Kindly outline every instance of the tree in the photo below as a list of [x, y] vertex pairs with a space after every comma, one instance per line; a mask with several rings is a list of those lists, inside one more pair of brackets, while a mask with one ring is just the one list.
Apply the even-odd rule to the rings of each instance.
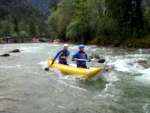
[[18, 25], [19, 31], [20, 32], [21, 31], [25, 31], [28, 35], [29, 33], [29, 27], [24, 21], [23, 19]]
[[18, 21], [16, 17], [14, 19], [14, 31], [17, 35], [19, 31], [18, 25]]
[[22, 20], [18, 25], [19, 31], [19, 35], [22, 36], [28, 36], [29, 34], [29, 26], [25, 24], [26, 23]]
[[118, 27], [118, 31], [120, 34], [120, 36], [130, 37], [134, 37], [135, 31], [137, 35], [138, 38], [139, 36], [138, 31], [139, 33], [142, 29], [143, 30], [142, 12], [141, 5], [142, 0], [106, 0], [106, 12], [109, 17], [114, 19], [115, 20]]
[[52, 8], [56, 10], [57, 9], [57, 5], [59, 1], [60, 0], [50, 0], [49, 4], [49, 8], [52, 9]]
[[33, 15], [30, 19], [29, 24], [29, 34], [31, 35], [35, 35], [36, 33], [35, 29], [36, 21], [35, 17]]
[[37, 25], [35, 25], [35, 31], [36, 35], [40, 35], [40, 33], [39, 26]]
[[10, 35], [14, 34], [14, 28], [13, 30], [14, 26], [13, 23], [9, 22], [11, 21], [5, 20], [1, 22], [2, 29], [1, 27], [1, 29], [2, 35], [7, 36], [12, 36]]
[[51, 9], [51, 14], [48, 18], [46, 22], [47, 26], [48, 24], [48, 29], [52, 36], [58, 38], [58, 37], [65, 41], [66, 41], [66, 29], [68, 24], [69, 26], [69, 24], [74, 17], [75, 3], [74, 1], [76, 0], [64, 0], [63, 2], [58, 5], [57, 10], [53, 9]]

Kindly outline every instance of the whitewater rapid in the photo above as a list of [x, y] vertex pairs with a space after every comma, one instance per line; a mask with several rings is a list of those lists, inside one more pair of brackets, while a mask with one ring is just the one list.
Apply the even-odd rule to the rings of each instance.
[[[106, 62], [103, 64], [94, 61], [86, 64], [90, 67], [97, 67], [101, 66], [106, 65], [111, 67], [109, 71], [105, 73], [100, 73], [95, 77], [91, 79], [84, 79], [79, 77], [75, 77], [68, 75], [62, 73], [56, 69], [50, 69], [49, 71], [45, 71], [44, 68], [47, 67], [47, 59], [51, 57], [52, 59], [58, 51], [62, 48], [62, 44], [58, 45], [57, 44], [41, 43], [36, 43], [34, 44], [31, 43], [27, 44], [6, 44], [0, 45], [0, 54], [6, 53], [11, 50], [15, 49], [19, 49], [21, 53], [10, 53], [10, 56], [6, 58], [0, 56], [0, 113], [49, 113], [114, 113], [149, 113], [150, 111], [149, 88], [150, 84], [150, 68], [145, 69], [136, 62], [139, 60], [145, 60], [150, 63], [150, 54], [146, 54], [142, 52], [138, 49], [130, 51], [126, 49], [118, 48], [111, 48], [92, 46], [86, 46], [85, 50], [88, 55], [92, 55], [94, 53], [98, 55], [102, 58], [106, 58]], [[78, 50], [78, 45], [69, 44], [69, 50], [71, 54], [68, 59], [68, 63], [75, 64], [71, 59], [72, 55]]]

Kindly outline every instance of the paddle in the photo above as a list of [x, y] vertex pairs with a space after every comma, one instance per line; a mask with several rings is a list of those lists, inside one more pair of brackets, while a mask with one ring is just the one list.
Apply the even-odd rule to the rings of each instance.
[[107, 60], [103, 59], [100, 59], [96, 62], [101, 63], [103, 63]]
[[[52, 60], [52, 62], [50, 66], [45, 68], [45, 71], [49, 71], [49, 69], [53, 64], [55, 61], [56, 60]], [[58, 57], [56, 57], [56, 59], [63, 53], [62, 51]]]
[[52, 61], [51, 65], [48, 67], [45, 68], [45, 71], [49, 71], [49, 69], [52, 64], [53, 66], [53, 64], [55, 60], [52, 60]]
[[[103, 59], [100, 59], [96, 62], [101, 63], [103, 63], [107, 60]], [[78, 61], [88, 61], [90, 60], [84, 59], [78, 59]], [[93, 61], [96, 59], [91, 59]]]

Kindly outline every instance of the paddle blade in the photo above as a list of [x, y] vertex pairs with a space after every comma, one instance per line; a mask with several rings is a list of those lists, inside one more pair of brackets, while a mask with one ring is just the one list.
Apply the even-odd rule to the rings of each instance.
[[44, 71], [49, 71], [49, 67], [48, 67], [44, 69], [46, 70]]
[[107, 60], [103, 59], [101, 59], [97, 61], [99, 62], [97, 63], [103, 63]]

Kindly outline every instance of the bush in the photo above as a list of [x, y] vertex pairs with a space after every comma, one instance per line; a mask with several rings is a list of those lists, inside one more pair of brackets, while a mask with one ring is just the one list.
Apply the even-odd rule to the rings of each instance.
[[139, 48], [150, 48], [150, 37], [144, 37], [146, 38], [136, 39], [129, 39], [125, 41], [122, 45], [122, 46], [126, 47]]

